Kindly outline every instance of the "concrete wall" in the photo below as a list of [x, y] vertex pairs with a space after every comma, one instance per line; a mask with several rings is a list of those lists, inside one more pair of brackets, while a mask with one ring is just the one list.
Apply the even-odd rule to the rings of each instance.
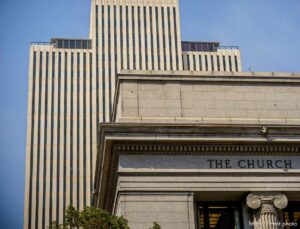
[[157, 77], [153, 80], [141, 78], [128, 81], [121, 81], [116, 122], [170, 122], [181, 123], [185, 122], [192, 123], [196, 122], [201, 123], [246, 123], [298, 124], [300, 123], [300, 89], [299, 78], [289, 79], [281, 79], [269, 76], [268, 78], [259, 77], [252, 80], [232, 77], [228, 76], [220, 78], [213, 77], [209, 80], [204, 80], [203, 75], [192, 79], [177, 78], [174, 75], [174, 80], [168, 79], [163, 79], [167, 77], [163, 74], [161, 78]]

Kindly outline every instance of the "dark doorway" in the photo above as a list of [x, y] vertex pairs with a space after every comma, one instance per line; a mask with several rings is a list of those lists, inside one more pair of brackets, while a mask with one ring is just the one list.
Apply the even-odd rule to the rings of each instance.
[[198, 214], [198, 229], [242, 229], [242, 219], [241, 221], [242, 211], [241, 204], [234, 202], [201, 202], [197, 204]]
[[283, 210], [283, 220], [285, 224], [285, 227], [283, 228], [290, 229], [300, 229], [300, 202], [289, 202], [288, 206], [287, 208]]

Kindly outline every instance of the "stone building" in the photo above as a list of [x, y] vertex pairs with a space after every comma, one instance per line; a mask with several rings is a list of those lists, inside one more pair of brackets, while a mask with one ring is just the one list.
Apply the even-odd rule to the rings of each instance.
[[154, 221], [159, 223], [163, 229], [254, 228], [299, 228], [300, 210], [300, 74], [272, 73], [238, 73], [170, 71], [122, 71], [117, 80], [117, 85], [114, 100], [112, 123], [100, 123], [98, 130], [98, 152], [95, 176], [95, 190], [93, 194], [93, 205], [123, 216], [128, 219], [131, 229], [148, 229]]

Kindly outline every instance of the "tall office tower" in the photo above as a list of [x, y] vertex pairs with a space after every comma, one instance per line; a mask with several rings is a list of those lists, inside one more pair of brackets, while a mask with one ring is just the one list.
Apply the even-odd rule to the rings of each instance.
[[25, 205], [24, 214], [24, 228], [47, 228], [49, 221], [57, 220], [62, 223], [63, 211], [69, 204], [80, 207], [90, 204], [93, 168], [92, 164], [95, 147], [96, 124], [94, 114], [92, 89], [95, 80], [92, 71], [93, 58], [92, 60], [91, 40], [58, 39], [53, 39], [50, 44], [39, 43], [31, 45], [30, 52], [30, 59], [28, 105], [27, 143], [26, 178]]
[[241, 72], [242, 70], [241, 57], [239, 49], [237, 46], [220, 46], [220, 42], [187, 42], [183, 41], [182, 44], [183, 69], [191, 71], [207, 71], [230, 72]]
[[97, 80], [96, 87], [98, 92], [96, 106], [98, 116], [96, 122], [102, 121], [106, 122], [110, 121], [110, 116], [112, 109], [112, 102], [114, 95], [116, 74], [120, 69], [141, 70], [182, 70], [181, 45], [180, 25], [179, 16], [178, 0], [97, 0], [92, 1], [91, 24], [90, 35], [93, 42], [95, 76]]
[[178, 0], [92, 0], [90, 40], [70, 39], [52, 39], [50, 43], [33, 43], [30, 49], [28, 112], [27, 137], [26, 182], [24, 218], [24, 228], [47, 228], [50, 221], [56, 221], [62, 224], [64, 209], [70, 204], [80, 208], [90, 205], [93, 186], [94, 165], [96, 160], [97, 124], [101, 122], [109, 122], [110, 118], [115, 87], [116, 73], [122, 69], [143, 70], [182, 70], [182, 58]]

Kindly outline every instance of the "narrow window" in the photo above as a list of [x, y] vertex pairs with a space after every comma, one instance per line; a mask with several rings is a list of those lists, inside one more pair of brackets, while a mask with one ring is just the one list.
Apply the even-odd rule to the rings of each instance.
[[139, 41], [139, 69], [142, 69], [142, 52], [141, 37], [141, 9], [139, 5], [138, 8], [138, 35], [139, 39], [138, 37]]
[[229, 57], [229, 62], [230, 72], [232, 72], [232, 60], [230, 55]]
[[238, 56], [234, 56], [235, 64], [236, 72], [240, 71], [239, 70], [238, 62], [237, 57]]
[[196, 71], [196, 57], [197, 56], [193, 55], [193, 70]]
[[217, 56], [217, 66], [219, 72], [220, 70], [220, 59], [218, 54]]
[[173, 14], [174, 26], [175, 40], [175, 44], [176, 58], [177, 70], [179, 70], [179, 65], [178, 50], [178, 45], [177, 30], [177, 22], [176, 18], [177, 20], [176, 13], [176, 9], [174, 6], [173, 10]]
[[106, 111], [106, 103], [105, 90], [106, 86], [105, 75], [105, 63], [106, 65], [105, 56], [105, 23], [104, 25], [105, 15], [104, 16], [105, 9], [103, 5], [102, 7], [102, 95], [103, 113], [103, 120], [105, 123], [106, 119], [106, 115], [105, 117]]
[[153, 9], [154, 8], [150, 7], [150, 33], [151, 45], [151, 49], [152, 69], [154, 69], [154, 51], [153, 44], [154, 46], [153, 39], [153, 11], [152, 13]]
[[[67, 180], [66, 171], [67, 166], [66, 161], [67, 150], [66, 147], [67, 129], [67, 69], [68, 64], [67, 60], [68, 56], [67, 52], [65, 52], [64, 59], [65, 60], [64, 65], [64, 90], [64, 105], [63, 109], [64, 125], [63, 132], [64, 130], [64, 149], [63, 153], [64, 163], [63, 174], [64, 172], [63, 179], [63, 191], [64, 189], [63, 198], [64, 199], [63, 206], [65, 210], [66, 208], [66, 184]], [[65, 219], [63, 219], [64, 224], [65, 223]]]
[[50, 189], [49, 208], [49, 217], [50, 223], [52, 220], [52, 211], [53, 201], [52, 197], [53, 189], [53, 157], [54, 157], [53, 153], [54, 133], [53, 129], [54, 125], [54, 94], [55, 94], [54, 90], [55, 68], [55, 52], [52, 52], [52, 76], [51, 95], [51, 123], [50, 140], [51, 138], [50, 147]]
[[208, 70], [208, 59], [206, 54], [205, 56], [205, 68], [207, 72]]
[[[59, 104], [58, 108], [57, 121], [57, 126], [58, 130], [61, 128], [60, 123], [60, 114], [61, 116], [60, 107], [61, 89], [61, 52], [59, 52], [58, 61], [58, 91], [57, 104]], [[61, 137], [60, 135], [60, 131], [58, 131], [57, 136], [57, 150], [56, 148], [57, 154], [57, 175], [56, 179], [57, 179], [56, 193], [59, 193], [60, 187], [60, 182], [58, 182], [60, 178], [61, 174], [60, 173], [60, 146], [61, 142], [60, 141]], [[59, 210], [57, 207], [56, 214], [56, 219], [59, 223]], [[60, 202], [60, 198], [56, 198], [56, 206], [59, 206]]]
[[[47, 134], [48, 124], [48, 118], [45, 118], [44, 121], [44, 150], [43, 148], [44, 154], [44, 160], [43, 169], [44, 167], [43, 173], [43, 177], [47, 177], [47, 147], [48, 143], [47, 140], [48, 138]], [[45, 92], [45, 98], [44, 102], [45, 106], [45, 115], [48, 115], [48, 82], [49, 76], [48, 72], [49, 68], [49, 52], [46, 52], [46, 65]], [[46, 202], [46, 183], [44, 180], [43, 185], [43, 206], [45, 206]], [[45, 227], [45, 207], [43, 208], [42, 217], [42, 226]]]
[[[92, 103], [93, 105], [93, 98], [90, 93], [90, 106], [89, 105], [90, 111], [90, 144], [89, 142], [90, 146], [90, 191], [94, 190], [93, 189], [93, 152], [93, 122], [94, 124], [92, 116], [93, 112], [93, 106], [91, 106]], [[93, 83], [93, 73], [92, 69], [93, 63], [92, 53], [90, 53], [90, 78], [89, 82], [90, 84], [90, 88], [89, 90], [91, 94], [92, 93]], [[92, 197], [91, 195], [90, 204], [91, 206], [91, 201]], [[97, 115], [98, 117], [98, 112]], [[71, 204], [72, 206], [72, 201]]]
[[226, 71], [226, 58], [227, 57], [223, 56], [223, 70]]
[[[99, 31], [99, 9], [97, 4], [96, 7], [96, 42], [96, 115], [96, 122], [99, 123], [99, 92], [98, 94], [99, 90]], [[73, 68], [72, 66], [72, 70], [73, 72]], [[72, 54], [73, 56], [73, 53]]]
[[[78, 182], [80, 177], [80, 159], [79, 161], [80, 155], [80, 147], [81, 147], [80, 143], [81, 141], [80, 134], [82, 130], [80, 128], [80, 120], [79, 116], [80, 112], [80, 98], [81, 94], [80, 87], [80, 77], [81, 79], [80, 72], [80, 53], [77, 53], [77, 94], [77, 119], [77, 150], [77, 164], [76, 162], [77, 169], [76, 167], [77, 175], [76, 173], [77, 179], [77, 208], [79, 208], [80, 204], [80, 182]], [[102, 9], [102, 12], [104, 12], [104, 9]], [[59, 206], [58, 204], [57, 206]]]
[[126, 18], [126, 39], [127, 55], [127, 69], [130, 69], [130, 62], [129, 47], [129, 18], [128, 20], [129, 15], [128, 6], [126, 6], [126, 16], [125, 14]]
[[172, 40], [171, 29], [170, 14], [170, 9], [168, 6], [167, 10], [168, 24], [169, 40], [169, 49], [170, 65], [170, 69], [173, 69], [173, 65], [172, 50]]
[[111, 22], [110, 18], [111, 14], [111, 9], [109, 5], [108, 8], [108, 72], [108, 84], [109, 96], [109, 114], [113, 113], [112, 112], [112, 104], [111, 91], [111, 87], [112, 81], [111, 83], [112, 78], [111, 65], [112, 64], [111, 61]]
[[86, 123], [86, 83], [86, 53], [83, 53], [83, 93], [82, 91], [83, 97], [83, 188], [84, 196], [83, 203], [84, 207], [87, 206], [86, 199], [86, 188], [87, 190], [86, 184], [87, 180], [86, 182], [87, 175], [86, 177], [86, 147], [87, 149], [86, 142], [86, 130], [87, 132]]
[[122, 6], [120, 6], [120, 35], [121, 51], [121, 69], [124, 69], [123, 56], [123, 17], [122, 10]]
[[[40, 187], [39, 177], [40, 175], [40, 163], [41, 149], [40, 145], [41, 145], [41, 101], [42, 78], [43, 66], [43, 52], [40, 52], [39, 73], [39, 77], [38, 75], [39, 80], [38, 89], [38, 111], [37, 118], [38, 122], [37, 131], [37, 150], [36, 155], [37, 153], [37, 158], [36, 185], [36, 193], [39, 193]], [[39, 209], [39, 202], [40, 200], [37, 194], [36, 197], [36, 205], [35, 207], [36, 211], [36, 215], [35, 224], [37, 228], [38, 226], [38, 218], [42, 216], [39, 216], [39, 211], [36, 209]]]
[[70, 114], [71, 112], [70, 119], [70, 205], [73, 205], [73, 151], [74, 153], [73, 144], [73, 120], [74, 114], [73, 107], [74, 87], [74, 53], [71, 53], [71, 70], [70, 68], [71, 74], [71, 82], [70, 84], [71, 88], [70, 101]]
[[[117, 46], [117, 20], [116, 16], [117, 10], [115, 5], [114, 8], [114, 56], [115, 60], [114, 58], [115, 70], [115, 81], [114, 83], [116, 84], [117, 79], [116, 75], [117, 77], [117, 67], [118, 69], [117, 60], [117, 53], [118, 55]], [[90, 63], [92, 60], [91, 58]], [[92, 69], [91, 67], [90, 69]]]
[[202, 57], [203, 56], [199, 55], [199, 59], [200, 71], [202, 71]]
[[167, 69], [166, 64], [167, 60], [166, 59], [166, 43], [165, 30], [165, 26], [164, 13], [164, 9], [162, 6], [161, 10], [162, 18], [162, 24], [163, 40], [163, 46], [164, 62], [164, 70], [166, 70]]
[[135, 15], [134, 6], [132, 6], [131, 10], [132, 8], [132, 37], [133, 53], [133, 69], [136, 69], [136, 56], [135, 51], [136, 53], [135, 44]]
[[214, 71], [214, 59], [212, 54], [211, 56], [211, 63], [212, 71]]
[[160, 54], [160, 41], [159, 37], [160, 39], [159, 33], [160, 35], [159, 31], [159, 27], [158, 16], [158, 7], [155, 7], [156, 20], [156, 28], [157, 32], [156, 30], [157, 36], [157, 47], [158, 63], [158, 70], [161, 70], [161, 65], [160, 61], [161, 63]]
[[148, 70], [148, 44], [147, 29], [147, 10], [145, 6], [144, 9], [144, 28], [145, 44], [145, 58], [146, 66], [146, 70]]

